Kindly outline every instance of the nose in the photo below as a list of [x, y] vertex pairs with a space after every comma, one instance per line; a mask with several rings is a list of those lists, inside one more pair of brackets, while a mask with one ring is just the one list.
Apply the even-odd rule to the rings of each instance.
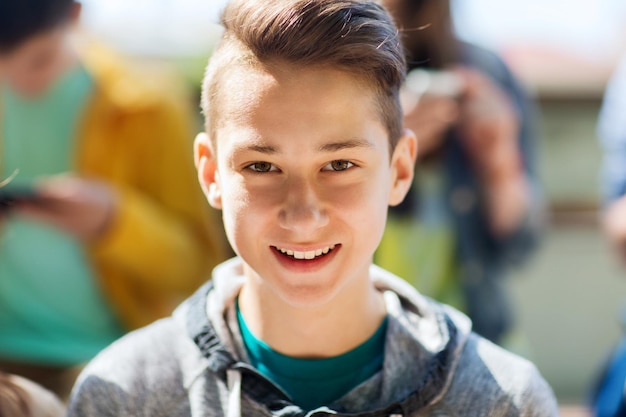
[[305, 180], [294, 180], [286, 182], [284, 191], [286, 194], [284, 200], [284, 204], [279, 213], [279, 226], [295, 233], [299, 236], [307, 237], [312, 235], [318, 230], [328, 225], [329, 219], [324, 204], [315, 188], [315, 185], [309, 183]]

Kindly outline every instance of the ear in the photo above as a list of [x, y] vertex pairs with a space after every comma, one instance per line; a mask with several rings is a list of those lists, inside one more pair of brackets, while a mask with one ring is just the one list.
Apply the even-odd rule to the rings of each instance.
[[199, 133], [196, 137], [194, 143], [194, 160], [198, 174], [198, 179], [210, 205], [214, 208], [218, 209], [222, 209], [221, 188], [217, 167], [217, 163], [209, 137], [206, 133]]
[[415, 135], [410, 129], [405, 129], [394, 150], [392, 155], [391, 162], [392, 173], [391, 180], [392, 181], [388, 204], [392, 206], [398, 205], [402, 202], [410, 188], [414, 176], [414, 172], [417, 155], [417, 140]]

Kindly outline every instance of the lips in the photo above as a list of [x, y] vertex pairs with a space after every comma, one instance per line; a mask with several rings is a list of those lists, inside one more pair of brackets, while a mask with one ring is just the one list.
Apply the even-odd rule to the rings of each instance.
[[312, 260], [316, 258], [321, 257], [327, 254], [334, 249], [336, 245], [331, 245], [307, 251], [299, 251], [273, 246], [273, 248], [281, 253], [294, 259], [301, 260]]

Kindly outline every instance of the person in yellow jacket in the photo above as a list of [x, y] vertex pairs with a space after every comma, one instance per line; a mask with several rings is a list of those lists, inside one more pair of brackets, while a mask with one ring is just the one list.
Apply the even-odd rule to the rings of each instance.
[[0, 178], [14, 177], [4, 191], [21, 190], [21, 195], [0, 213], [0, 370], [23, 375], [65, 396], [72, 382], [68, 370], [86, 361], [129, 329], [137, 328], [169, 313], [178, 302], [206, 280], [211, 268], [226, 257], [223, 232], [196, 183], [191, 148], [193, 120], [181, 89], [127, 65], [109, 51], [76, 41], [74, 28], [82, 6], [73, 0], [4, 0], [0, 4]]

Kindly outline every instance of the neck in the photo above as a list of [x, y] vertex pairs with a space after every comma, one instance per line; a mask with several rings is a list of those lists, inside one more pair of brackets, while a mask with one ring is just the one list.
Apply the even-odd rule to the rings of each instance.
[[386, 310], [382, 294], [377, 290], [369, 279], [356, 279], [340, 290], [338, 294], [329, 301], [316, 306], [301, 306], [290, 304], [265, 285], [261, 279], [249, 278], [239, 294], [239, 305], [247, 325], [253, 334], [277, 351], [288, 356], [306, 358], [322, 358], [336, 356], [352, 350], [370, 338], [382, 323], [386, 315]]

